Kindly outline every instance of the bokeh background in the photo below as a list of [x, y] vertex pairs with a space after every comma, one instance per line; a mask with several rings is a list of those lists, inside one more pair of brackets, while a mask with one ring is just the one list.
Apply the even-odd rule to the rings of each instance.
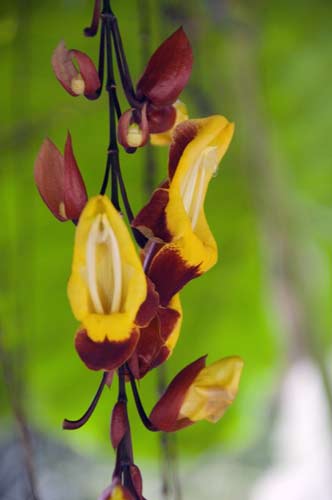
[[[183, 292], [184, 322], [179, 344], [167, 365], [168, 380], [188, 362], [208, 352], [210, 361], [236, 353], [246, 360], [238, 400], [218, 424], [201, 423], [179, 432], [171, 452], [177, 456], [183, 499], [264, 500], [330, 500], [332, 485], [331, 294], [332, 222], [331, 88], [332, 72], [331, 1], [195, 0], [191, 2], [142, 0], [112, 1], [117, 14], [132, 75], [136, 81], [145, 66], [144, 57], [182, 23], [192, 43], [196, 64], [189, 84], [181, 97], [194, 118], [220, 112], [237, 124], [234, 139], [209, 189], [206, 214], [220, 248], [220, 261], [209, 273], [189, 284]], [[71, 47], [83, 50], [96, 60], [99, 41], [82, 37], [82, 28], [89, 24], [93, 2], [85, 0], [49, 1], [17, 0], [0, 5], [0, 191], [2, 228], [0, 234], [0, 499], [32, 499], [27, 477], [34, 474], [40, 500], [94, 499], [109, 482], [114, 458], [109, 439], [109, 417], [116, 389], [106, 390], [93, 417], [83, 429], [71, 433], [60, 430], [63, 417], [78, 418], [87, 407], [99, 381], [99, 375], [88, 371], [78, 358], [72, 344], [76, 325], [66, 298], [66, 283], [70, 272], [74, 227], [55, 220], [40, 200], [33, 182], [33, 164], [42, 140], [48, 135], [62, 150], [68, 128], [72, 133], [74, 150], [91, 195], [98, 191], [103, 173], [107, 140], [107, 103], [105, 95], [98, 102], [70, 98], [54, 78], [50, 64], [51, 53], [61, 38]], [[160, 467], [159, 437], [146, 431], [132, 412], [136, 462], [143, 467], [146, 498], [165, 498], [160, 491], [160, 476], [168, 470]], [[147, 152], [139, 151], [133, 156], [122, 154], [122, 169], [135, 212], [146, 200]], [[157, 376], [153, 371], [139, 385], [147, 410], [156, 400]], [[166, 176], [167, 149], [153, 151], [156, 185]], [[180, 498], [179, 489], [171, 491], [168, 499]]]

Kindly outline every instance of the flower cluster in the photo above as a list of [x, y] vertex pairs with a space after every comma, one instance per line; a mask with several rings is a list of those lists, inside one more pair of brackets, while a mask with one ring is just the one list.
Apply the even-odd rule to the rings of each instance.
[[[119, 377], [119, 397], [112, 414], [111, 439], [117, 454], [113, 483], [102, 493], [101, 500], [143, 499], [141, 475], [133, 460], [126, 402], [126, 382], [130, 381], [137, 407], [143, 422], [149, 430], [172, 432], [204, 419], [216, 423], [236, 397], [243, 363], [238, 356], [224, 358], [205, 367], [205, 356], [186, 366], [173, 380], [147, 417], [139, 397], [136, 381], [167, 360], [175, 347], [179, 337], [183, 315], [179, 293], [188, 282], [209, 270], [217, 261], [217, 245], [205, 216], [204, 203], [208, 187], [232, 138], [234, 127], [225, 117], [217, 115], [199, 119], [189, 119], [185, 106], [177, 100], [190, 77], [193, 59], [190, 43], [183, 29], [179, 28], [153, 54], [134, 90], [130, 78], [117, 23], [108, 1], [104, 0], [101, 13], [96, 0], [94, 25], [87, 30], [86, 34], [96, 34], [101, 19], [101, 53], [113, 42], [124, 91], [131, 108], [121, 113], [114, 88], [110, 92], [110, 110], [118, 115], [117, 138], [127, 151], [144, 146], [150, 136], [152, 144], [167, 144], [169, 148], [167, 178], [156, 188], [147, 204], [133, 218], [121, 176], [115, 128], [111, 129], [112, 157], [108, 156], [103, 186], [108, 183], [108, 173], [112, 171], [112, 199], [106, 196], [104, 187], [99, 194], [88, 199], [86, 189], [74, 156], [69, 132], [63, 156], [49, 139], [44, 140], [35, 164], [35, 181], [44, 202], [59, 221], [74, 221], [76, 231], [71, 274], [68, 285], [68, 296], [73, 313], [79, 324], [75, 339], [76, 351], [89, 370], [103, 370], [103, 379], [92, 405], [85, 416], [77, 421], [64, 420], [64, 428], [79, 428], [90, 415], [105, 384], [109, 384], [115, 372]], [[98, 72], [91, 59], [79, 50], [67, 50], [62, 41], [53, 53], [52, 64], [57, 79], [71, 96], [83, 95], [89, 99], [96, 99], [101, 95], [104, 68], [101, 56]], [[119, 210], [118, 194], [119, 186], [128, 217], [129, 228]], [[112, 68], [108, 67], [107, 81], [113, 80]], [[135, 238], [141, 248], [137, 252]]]

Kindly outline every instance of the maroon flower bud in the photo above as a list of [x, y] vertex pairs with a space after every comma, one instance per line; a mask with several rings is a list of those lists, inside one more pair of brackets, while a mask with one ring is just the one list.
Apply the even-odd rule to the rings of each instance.
[[188, 39], [182, 27], [181, 27], [164, 41], [151, 57], [144, 72], [137, 85], [137, 90], [138, 98], [145, 98], [151, 102], [154, 106], [161, 107], [170, 105], [174, 103], [188, 82], [192, 69], [193, 59], [192, 50]]
[[[131, 109], [122, 114], [119, 120], [118, 125], [118, 140], [121, 145], [126, 148], [135, 148], [144, 146], [147, 142], [149, 137], [149, 128], [147, 118], [146, 107], [145, 103], [141, 111]], [[138, 120], [136, 115], [140, 113], [140, 117]]]
[[113, 409], [111, 421], [111, 440], [113, 448], [116, 449], [123, 438], [129, 427], [128, 420], [126, 412], [125, 403], [121, 402], [117, 402]]
[[[93, 62], [88, 55], [80, 51], [72, 49], [68, 51], [63, 41], [61, 41], [55, 50], [52, 57], [52, 66], [55, 74], [58, 80], [68, 93], [73, 96], [76, 96], [84, 94], [88, 99], [95, 99], [98, 95], [98, 91], [101, 85], [97, 71]], [[79, 70], [75, 67], [73, 60], [76, 59]]]
[[150, 416], [151, 421], [158, 429], [168, 432], [175, 431], [203, 419], [214, 423], [218, 421], [235, 399], [237, 393], [243, 365], [242, 359], [236, 356], [221, 359], [205, 368], [205, 357], [200, 358], [186, 367], [175, 377], [153, 409]]
[[143, 499], [142, 495], [143, 485], [142, 476], [139, 468], [134, 464], [133, 464], [131, 465], [130, 466], [130, 473], [133, 484], [137, 494]]
[[150, 134], [156, 134], [164, 132], [172, 128], [175, 122], [176, 118], [176, 109], [172, 106], [167, 106], [160, 108], [158, 108], [150, 104], [147, 109], [147, 117], [149, 125], [149, 130]]
[[56, 218], [61, 221], [74, 220], [78, 219], [87, 201], [87, 194], [84, 182], [78, 167], [73, 153], [70, 133], [68, 132], [65, 148], [64, 157], [59, 151], [52, 141], [46, 139], [43, 143], [36, 160], [34, 170], [34, 176], [37, 187], [42, 198], [45, 203]]

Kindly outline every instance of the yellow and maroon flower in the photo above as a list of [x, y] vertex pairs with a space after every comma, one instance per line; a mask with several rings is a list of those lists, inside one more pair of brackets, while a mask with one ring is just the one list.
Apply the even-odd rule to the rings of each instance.
[[[126, 148], [139, 147], [146, 145], [149, 134], [161, 134], [172, 130], [177, 119], [181, 117], [178, 111], [176, 102], [180, 94], [188, 82], [192, 69], [193, 57], [190, 43], [182, 27], [181, 27], [163, 42], [150, 58], [146, 67], [136, 86], [136, 96], [139, 106], [126, 111], [119, 120], [118, 131], [119, 142]], [[156, 142], [162, 143], [165, 139], [160, 135], [160, 139], [156, 138]]]
[[36, 159], [34, 169], [34, 176], [36, 185], [43, 200], [55, 217], [61, 221], [74, 220], [78, 219], [87, 201], [87, 194], [84, 182], [76, 162], [72, 147], [72, 142], [70, 134], [68, 132], [64, 154], [63, 156], [51, 140], [46, 139], [43, 143]]
[[200, 358], [186, 367], [175, 377], [153, 409], [150, 415], [150, 420], [155, 427], [166, 432], [176, 431], [202, 419], [215, 423], [223, 416], [226, 410], [232, 403], [236, 396], [243, 366], [243, 362], [241, 358], [234, 356], [225, 358], [205, 367], [205, 357]]
[[[94, 99], [98, 97], [98, 92], [101, 86], [98, 73], [93, 62], [88, 55], [80, 51], [74, 49], [68, 50], [62, 40], [54, 51], [52, 58], [52, 66], [55, 74], [58, 80], [63, 87], [70, 95], [74, 96], [83, 95], [89, 99]], [[73, 60], [76, 59], [79, 69], [76, 69]]]
[[147, 295], [146, 277], [124, 221], [107, 197], [100, 195], [90, 199], [82, 213], [77, 227], [71, 276], [68, 285], [68, 294], [72, 310], [77, 320], [81, 322], [81, 327], [76, 336], [75, 343], [78, 354], [89, 368], [95, 370], [111, 370], [117, 368], [131, 356], [138, 342], [139, 332], [135, 322], [136, 315]]
[[145, 236], [156, 243], [151, 253], [150, 263], [147, 269], [147, 274], [154, 283], [160, 296], [161, 305], [167, 306], [170, 300], [188, 281], [210, 269], [217, 261], [217, 245], [207, 223], [204, 211], [204, 202], [209, 182], [217, 170], [218, 165], [226, 151], [233, 135], [234, 125], [222, 116], [215, 115], [204, 119], [188, 120], [178, 125], [175, 130], [169, 156], [169, 179], [153, 193], [151, 200], [140, 212], [133, 221], [133, 226], [140, 230]]

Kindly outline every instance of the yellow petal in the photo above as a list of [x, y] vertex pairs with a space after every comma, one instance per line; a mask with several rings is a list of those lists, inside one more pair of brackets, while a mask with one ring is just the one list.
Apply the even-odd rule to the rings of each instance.
[[203, 369], [195, 379], [187, 392], [183, 403], [181, 407], [178, 419], [184, 418], [188, 418], [192, 421], [205, 420], [215, 423], [222, 417], [228, 407], [234, 400], [237, 393], [243, 366], [243, 362], [241, 358], [235, 356], [222, 359]]
[[178, 320], [172, 332], [165, 342], [165, 346], [169, 349], [169, 356], [171, 355], [173, 350], [175, 347], [178, 340], [181, 328], [182, 322], [182, 308], [180, 299], [180, 295], [179, 293], [175, 295], [174, 295], [170, 302], [168, 307], [169, 307], [177, 311], [180, 315]]
[[196, 134], [184, 149], [176, 166], [173, 178], [171, 180], [169, 191], [169, 201], [166, 209], [167, 227], [172, 235], [172, 242], [176, 244], [183, 258], [192, 265], [200, 265], [199, 272], [205, 272], [214, 265], [217, 260], [217, 246], [206, 220], [204, 210], [204, 201], [209, 182], [216, 171], [219, 163], [227, 149], [233, 135], [234, 125], [230, 123], [222, 116], [212, 116], [206, 119], [190, 120], [184, 123], [182, 129], [185, 133], [186, 125], [196, 128]]
[[129, 337], [135, 317], [140, 306], [146, 296], [146, 281], [142, 266], [124, 221], [107, 197], [99, 195], [90, 199], [82, 213], [76, 231], [72, 271], [68, 286], [68, 295], [74, 315], [81, 322], [89, 337], [94, 341], [113, 340], [122, 340]]

